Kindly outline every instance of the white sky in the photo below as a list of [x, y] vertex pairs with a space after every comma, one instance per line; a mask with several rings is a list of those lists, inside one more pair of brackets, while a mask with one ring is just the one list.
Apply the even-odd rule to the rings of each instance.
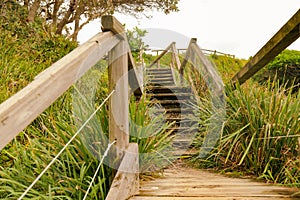
[[[126, 24], [126, 29], [132, 29], [135, 25], [142, 29], [146, 29], [150, 32], [145, 42], [152, 46], [163, 48], [174, 40], [177, 42], [177, 48], [186, 48], [190, 38], [194, 37], [198, 38], [198, 44], [203, 48], [229, 53], [241, 58], [248, 58], [256, 53], [300, 8], [300, 0], [180, 0], [179, 5], [180, 11], [166, 15], [164, 13], [152, 12], [153, 18], [150, 19], [144, 18], [138, 20], [130, 16], [116, 14], [115, 17], [122, 23]], [[98, 20], [87, 25], [80, 33], [78, 38], [80, 42], [84, 42], [95, 34], [100, 31], [100, 24]], [[300, 50], [300, 38], [289, 47], [289, 49]], [[150, 38], [154, 36], [156, 40], [162, 42], [159, 44], [149, 44]]]

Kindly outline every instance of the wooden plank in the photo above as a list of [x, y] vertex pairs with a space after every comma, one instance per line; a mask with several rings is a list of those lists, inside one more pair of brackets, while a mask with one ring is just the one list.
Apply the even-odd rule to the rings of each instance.
[[135, 95], [140, 95], [142, 94], [144, 90], [143, 85], [143, 73], [142, 69], [137, 69], [136, 65], [135, 64], [134, 58], [133, 58], [131, 53], [129, 50], [128, 55], [128, 59], [129, 77], [129, 84]]
[[187, 49], [185, 57], [181, 65], [181, 67], [179, 71], [181, 75], [182, 77], [183, 75], [184, 69], [190, 58], [191, 50], [191, 44], [196, 43], [197, 43], [197, 38], [192, 38], [190, 41], [189, 45]]
[[181, 63], [179, 58], [178, 51], [177, 51], [175, 43], [174, 42], [173, 49], [173, 55], [174, 53], [175, 61], [177, 66], [177, 70], [179, 71], [181, 67]]
[[292, 200], [294, 198], [270, 197], [235, 197], [237, 196], [229, 197], [178, 197], [162, 196], [164, 197], [156, 196], [135, 196], [129, 199], [132, 200], [286, 200], [290, 199]]
[[[277, 186], [260, 182], [256, 182], [252, 179], [248, 178], [237, 178], [227, 177], [223, 175], [212, 173], [206, 170], [202, 170], [179, 166], [180, 167], [175, 166], [174, 168], [166, 169], [163, 177], [148, 181], [142, 181], [140, 184], [140, 192], [130, 200], [147, 199], [175, 199], [173, 200], [182, 199], [192, 200], [195, 199], [292, 199], [292, 195], [300, 190], [295, 188], [290, 188]], [[298, 195], [293, 197], [298, 198]]]
[[[127, 38], [125, 33], [125, 29], [123, 25], [114, 17], [110, 15], [106, 15], [101, 18], [102, 28], [102, 30], [103, 32], [110, 31], [117, 35], [119, 38], [125, 40], [127, 44], [128, 43]], [[143, 92], [143, 82], [139, 79], [137, 74], [136, 69], [135, 63], [131, 53], [130, 50], [129, 45], [128, 47], [128, 61], [129, 71], [131, 70], [133, 71], [129, 74], [131, 78], [129, 80], [130, 87], [133, 89], [135, 94], [138, 95], [142, 94]]]
[[250, 59], [248, 63], [233, 77], [231, 81], [233, 85], [237, 83], [242, 84], [246, 81], [278, 55], [281, 52], [300, 37], [300, 8], [291, 19], [272, 37], [257, 53], [254, 57]]
[[104, 15], [106, 16], [102, 16], [101, 21], [102, 26], [101, 28], [103, 32], [110, 31], [111, 31], [115, 34], [121, 39], [125, 39], [126, 38], [124, 26], [114, 17], [110, 15]]
[[203, 72], [205, 74], [200, 74], [205, 77], [207, 74], [208, 76], [208, 78], [206, 78], [207, 88], [208, 86], [212, 94], [219, 96], [221, 96], [223, 95], [224, 85], [222, 80], [215, 69], [211, 62], [208, 59], [203, 53], [197, 43], [192, 43], [191, 46], [192, 52], [194, 52], [199, 59], [199, 60], [201, 63], [202, 64], [201, 67], [197, 65], [199, 63], [194, 63], [192, 59], [192, 64], [196, 67], [199, 72]]
[[[128, 81], [128, 54], [123, 52], [127, 52], [127, 45], [125, 40], [121, 40], [109, 53], [109, 65], [108, 69], [109, 83], [109, 92], [115, 90], [109, 101], [109, 139], [111, 143], [116, 140], [115, 149], [115, 154], [112, 159], [118, 159], [122, 158], [123, 154], [129, 143], [129, 97], [128, 90], [129, 92]], [[117, 166], [114, 166], [115, 170], [118, 167], [118, 163], [116, 163]]]
[[152, 62], [153, 63], [149, 65], [149, 68], [153, 66], [154, 65], [171, 49], [174, 42], [172, 42], [158, 57]]
[[138, 145], [135, 143], [130, 143], [127, 149], [118, 171], [113, 181], [110, 189], [106, 198], [106, 200], [124, 200], [134, 195], [138, 192], [139, 184], [139, 160]]
[[27, 126], [41, 113], [47, 108], [60, 96], [74, 83], [89, 69], [95, 64], [111, 49], [119, 42], [118, 38], [113, 36], [112, 32], [108, 32], [104, 33], [100, 33], [95, 36], [52, 65], [52, 66], [40, 73], [30, 84], [0, 105], [0, 150], [15, 137], [20, 132]]

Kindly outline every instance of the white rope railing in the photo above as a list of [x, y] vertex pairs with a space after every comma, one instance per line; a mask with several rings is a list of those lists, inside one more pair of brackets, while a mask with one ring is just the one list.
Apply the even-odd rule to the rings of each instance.
[[102, 157], [102, 158], [99, 164], [93, 177], [87, 190], [83, 199], [84, 200], [85, 200], [88, 195], [90, 189], [91, 189], [93, 182], [94, 182], [97, 175], [99, 171], [101, 166], [103, 163], [105, 158], [108, 154], [109, 151], [112, 146], [112, 145], [116, 143], [116, 140], [112, 142], [113, 143], [108, 144], [108, 146]]
[[86, 121], [78, 130], [74, 135], [69, 141], [52, 160], [39, 175], [32, 183], [24, 192], [18, 199], [19, 200], [23, 199], [26, 195], [32, 188], [37, 182], [46, 172], [57, 159], [76, 137], [88, 123], [96, 114], [101, 108], [109, 99], [115, 91], [114, 89], [101, 104], [91, 115]]

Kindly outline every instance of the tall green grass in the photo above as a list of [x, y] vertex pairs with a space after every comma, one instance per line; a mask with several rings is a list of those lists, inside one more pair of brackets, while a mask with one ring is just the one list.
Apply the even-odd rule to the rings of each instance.
[[167, 130], [172, 125], [166, 123], [163, 114], [155, 114], [155, 107], [144, 94], [138, 102], [135, 101], [135, 97], [131, 102], [130, 107], [130, 142], [139, 143], [139, 150], [140, 172], [146, 174], [157, 172], [171, 164], [174, 159], [175, 159], [172, 153], [172, 140], [173, 138], [171, 130], [167, 131]]
[[[252, 84], [248, 89], [238, 87], [235, 91], [229, 91], [227, 99], [227, 118], [224, 124], [223, 130], [223, 134], [218, 144], [206, 160], [195, 160], [199, 165], [206, 166], [216, 167], [230, 171], [234, 170], [241, 171], [258, 176], [269, 181], [300, 187], [299, 176], [300, 178], [299, 157], [299, 144], [298, 139], [300, 135], [300, 92], [295, 95], [291, 95], [291, 90], [287, 91], [286, 88], [278, 86], [278, 84], [269, 84], [267, 88]], [[206, 109], [200, 105], [199, 109]], [[206, 118], [200, 121], [205, 122]]]
[[[10, 160], [10, 165], [1, 165], [0, 178], [0, 197], [4, 199], [17, 199], [22, 193], [41, 172], [46, 166], [70, 139], [76, 131], [76, 128], [69, 112], [64, 107], [60, 110], [55, 110], [59, 108], [55, 106], [54, 110], [49, 109], [22, 133], [20, 138], [10, 144], [10, 147], [1, 151], [1, 158], [5, 157]], [[99, 161], [88, 151], [80, 139], [78, 137], [59, 158], [28, 194], [25, 199], [81, 199], [84, 195], [90, 181], [95, 171]], [[101, 173], [98, 177], [89, 196], [94, 199], [103, 199], [108, 188], [106, 180], [109, 174], [109, 169], [103, 166]]]
[[[17, 199], [26, 189], [58, 153], [74, 134], [86, 119], [91, 110], [95, 109], [107, 94], [107, 71], [98, 74], [96, 66], [81, 79], [73, 90], [68, 91], [43, 113], [25, 130], [13, 141], [0, 152], [0, 199]], [[47, 172], [30, 191], [24, 199], [82, 199], [94, 174], [108, 142], [108, 113], [106, 105], [88, 124], [81, 134], [71, 144]], [[130, 103], [130, 117], [131, 121], [130, 126], [131, 142], [136, 142], [139, 144], [140, 158], [140, 172], [152, 172], [160, 169], [168, 164], [170, 159], [168, 155], [170, 148], [170, 139], [168, 139], [169, 133], [165, 131], [169, 126], [163, 123], [157, 129], [157, 123], [162, 121], [162, 116], [151, 116], [147, 109], [152, 105], [143, 97], [138, 102], [133, 98]], [[104, 199], [108, 191], [111, 177], [111, 168], [105, 165], [103, 165], [88, 197], [91, 199]], [[87, 78], [91, 76], [91, 73], [98, 76], [96, 90], [90, 91], [86, 94], [82, 95], [83, 99], [79, 99], [78, 92], [85, 91], [86, 86], [81, 83], [87, 83]], [[78, 90], [79, 85], [82, 89]]]

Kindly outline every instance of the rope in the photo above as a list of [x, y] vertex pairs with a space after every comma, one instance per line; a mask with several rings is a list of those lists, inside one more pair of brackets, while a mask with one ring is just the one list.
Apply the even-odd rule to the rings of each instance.
[[55, 157], [46, 167], [41, 173], [32, 183], [18, 199], [19, 200], [23, 199], [25, 196], [32, 188], [37, 182], [46, 172], [57, 159], [63, 152], [68, 146], [76, 137], [81, 131], [95, 115], [101, 108], [105, 103], [111, 96], [115, 91], [114, 89], [108, 96], [101, 104], [92, 114], [87, 120], [78, 130], [74, 135], [69, 141], [61, 150]]
[[112, 146], [112, 145], [116, 143], [116, 140], [112, 142], [113, 143], [108, 144], [108, 146], [102, 157], [102, 158], [99, 164], [93, 177], [87, 190], [83, 199], [84, 200], [85, 200], [88, 195], [89, 191], [90, 190], [95, 179], [97, 174], [98, 174], [99, 171], [101, 166], [103, 163], [105, 158], [108, 154], [109, 151]]

